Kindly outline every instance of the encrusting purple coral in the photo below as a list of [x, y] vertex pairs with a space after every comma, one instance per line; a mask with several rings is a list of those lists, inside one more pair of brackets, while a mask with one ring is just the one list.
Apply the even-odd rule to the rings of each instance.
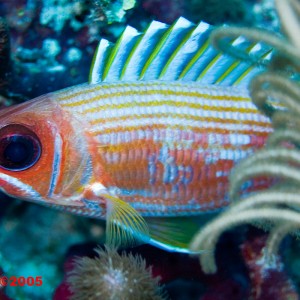
[[265, 248], [267, 239], [267, 235], [266, 234], [259, 236], [251, 237], [246, 240], [241, 247], [243, 257], [247, 266], [251, 283], [251, 292], [250, 299], [261, 300], [295, 300], [299, 299], [295, 286], [285, 271], [283, 263], [280, 257], [274, 254], [271, 261], [266, 258]]

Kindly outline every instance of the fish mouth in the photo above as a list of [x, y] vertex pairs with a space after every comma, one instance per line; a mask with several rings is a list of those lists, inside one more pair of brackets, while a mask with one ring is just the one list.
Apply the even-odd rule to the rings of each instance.
[[22, 182], [16, 178], [6, 174], [0, 173], [0, 190], [6, 194], [12, 197], [19, 198], [29, 201], [33, 202], [37, 201], [39, 202], [43, 202], [45, 201], [39, 193], [32, 187]]

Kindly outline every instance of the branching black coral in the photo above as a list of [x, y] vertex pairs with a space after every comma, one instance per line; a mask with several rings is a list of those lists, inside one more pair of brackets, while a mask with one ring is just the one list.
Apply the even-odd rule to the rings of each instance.
[[[230, 177], [230, 197], [234, 204], [218, 218], [203, 228], [194, 238], [190, 246], [193, 251], [202, 250], [207, 250], [199, 257], [203, 270], [208, 273], [213, 273], [217, 270], [214, 254], [216, 244], [221, 234], [225, 231], [240, 224], [262, 221], [267, 221], [273, 224], [266, 247], [266, 262], [275, 254], [281, 241], [286, 234], [300, 228], [300, 153], [299, 149], [300, 141], [299, 127], [300, 123], [300, 89], [299, 84], [300, 46], [300, 3], [296, 0], [275, 0], [286, 38], [282, 37], [260, 30], [245, 28], [222, 28], [213, 33], [214, 44], [220, 49], [243, 60], [255, 62], [256, 58], [250, 56], [245, 52], [239, 52], [232, 46], [226, 42], [234, 37], [242, 35], [253, 41], [266, 43], [275, 48], [276, 54], [272, 59], [258, 62], [269, 67], [273, 71], [260, 74], [253, 79], [250, 85], [250, 92], [253, 101], [260, 110], [271, 118], [274, 131], [270, 136], [265, 147], [237, 165], [233, 170]], [[240, 193], [244, 183], [265, 175], [277, 183], [268, 189], [242, 197]]]

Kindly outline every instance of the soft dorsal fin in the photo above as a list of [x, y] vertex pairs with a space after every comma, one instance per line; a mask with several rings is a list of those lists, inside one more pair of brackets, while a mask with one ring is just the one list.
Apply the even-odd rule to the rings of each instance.
[[[240, 61], [221, 53], [211, 46], [209, 39], [210, 33], [214, 27], [202, 21], [197, 25], [181, 17], [170, 26], [160, 22], [154, 21], [147, 28], [144, 33], [140, 33], [131, 26], [127, 26], [117, 42], [113, 44], [104, 39], [101, 40], [95, 53], [90, 73], [89, 83], [128, 81], [147, 80], [157, 80], [172, 81], [176, 80], [189, 81], [198, 81], [204, 84], [217, 84], [227, 86], [237, 84], [247, 84], [249, 79], [256, 73], [260, 71], [259, 67], [255, 66], [249, 62]], [[271, 49], [264, 45], [249, 42], [242, 37], [238, 37], [230, 43], [257, 57], [263, 57], [267, 56]]]

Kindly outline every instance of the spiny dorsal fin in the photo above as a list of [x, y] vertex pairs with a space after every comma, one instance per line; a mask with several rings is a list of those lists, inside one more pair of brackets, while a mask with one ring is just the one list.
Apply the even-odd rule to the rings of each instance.
[[[103, 82], [131, 81], [142, 80], [157, 80], [172, 81], [176, 80], [189, 81], [198, 81], [204, 84], [217, 84], [227, 86], [237, 84], [247, 84], [249, 79], [256, 73], [260, 71], [260, 67], [254, 66], [249, 62], [240, 61], [221, 53], [211, 46], [209, 39], [209, 34], [214, 27], [202, 21], [197, 25], [181, 17], [174, 24], [170, 26], [160, 22], [154, 21], [150, 24], [144, 33], [140, 33], [131, 26], [127, 26], [123, 33], [114, 46], [103, 38], [100, 42], [95, 54], [90, 73], [89, 83], [93, 84]], [[242, 37], [232, 40], [232, 44], [258, 57], [264, 57], [270, 52], [270, 48], [257, 44], [249, 42]]]

